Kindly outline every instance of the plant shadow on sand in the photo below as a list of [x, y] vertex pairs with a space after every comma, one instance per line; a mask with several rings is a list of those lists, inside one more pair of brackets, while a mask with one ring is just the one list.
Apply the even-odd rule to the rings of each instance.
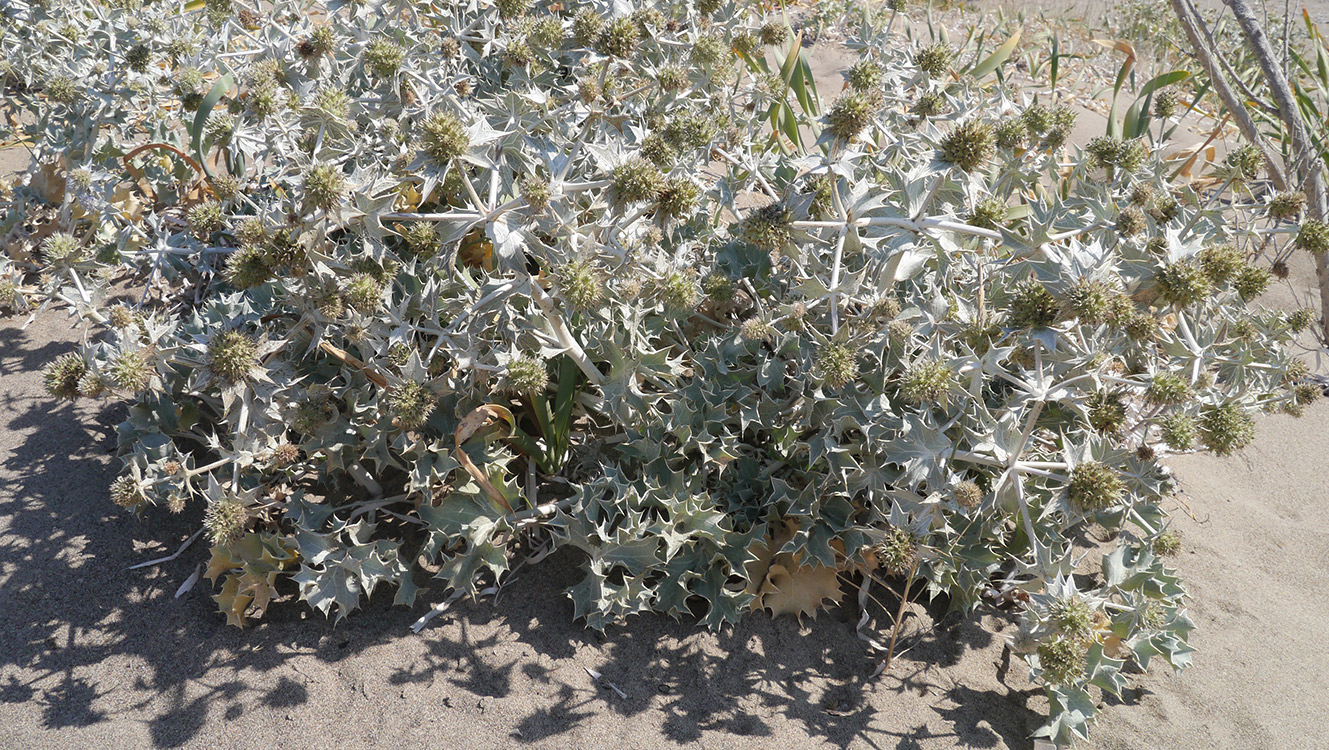
[[[47, 316], [24, 333], [12, 317], [0, 329], [0, 633], [0, 718], [20, 717], [40, 733], [123, 721], [144, 726], [155, 747], [178, 747], [218, 735], [221, 723], [256, 717], [268, 719], [328, 701], [329, 690], [359, 692], [369, 701], [417, 697], [433, 706], [513, 699], [508, 712], [478, 718], [506, 744], [557, 744], [581, 725], [608, 717], [634, 731], [659, 733], [654, 744], [687, 744], [703, 738], [808, 738], [838, 746], [920, 747], [920, 740], [947, 737], [966, 747], [1022, 747], [1038, 722], [1032, 692], [1021, 677], [1008, 688], [987, 662], [970, 671], [987, 679], [955, 681], [957, 663], [994, 658], [997, 637], [975, 617], [943, 616], [944, 604], [915, 604], [902, 641], [904, 655], [888, 674], [872, 679], [876, 663], [854, 631], [857, 608], [845, 605], [806, 622], [755, 614], [721, 633], [707, 633], [697, 624], [651, 615], [636, 617], [601, 634], [575, 621], [563, 590], [582, 575], [575, 554], [560, 553], [514, 577], [496, 600], [460, 603], [415, 637], [408, 627], [440, 593], [428, 590], [413, 610], [390, 606], [391, 593], [384, 591], [336, 626], [290, 596], [272, 606], [263, 621], [243, 631], [227, 626], [213, 605], [207, 580], [176, 600], [176, 588], [208, 555], [201, 542], [170, 563], [130, 572], [129, 565], [170, 553], [200, 525], [198, 508], [175, 516], [156, 511], [141, 519], [112, 505], [106, 489], [116, 473], [115, 425], [125, 417], [125, 405], [108, 401], [54, 402], [42, 391], [40, 367], [72, 347], [73, 334]], [[879, 587], [873, 594], [892, 611], [899, 601]], [[321, 720], [336, 728], [336, 709]], [[603, 675], [593, 683], [587, 668]]]

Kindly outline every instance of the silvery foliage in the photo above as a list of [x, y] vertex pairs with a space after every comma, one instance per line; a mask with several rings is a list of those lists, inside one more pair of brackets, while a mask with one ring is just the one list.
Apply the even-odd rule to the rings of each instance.
[[[136, 512], [204, 506], [220, 609], [240, 625], [291, 580], [307, 603], [340, 620], [383, 584], [408, 606], [430, 573], [436, 598], [492, 587], [516, 564], [564, 546], [584, 552], [586, 577], [569, 590], [577, 614], [597, 629], [647, 610], [723, 627], [754, 607], [813, 612], [839, 577], [913, 576], [961, 612], [991, 600], [1021, 607], [1023, 624], [1012, 644], [1049, 690], [1054, 739], [1083, 735], [1099, 690], [1120, 691], [1126, 662], [1189, 662], [1183, 588], [1160, 554], [1174, 546], [1162, 503], [1171, 485], [1153, 450], [1160, 440], [1230, 452], [1248, 440], [1251, 410], [1299, 404], [1293, 361], [1283, 348], [1296, 322], [1252, 304], [1263, 272], [1213, 258], [1226, 233], [1222, 214], [1171, 184], [1153, 156], [1127, 169], [1041, 143], [1047, 112], [963, 80], [921, 72], [896, 38], [868, 26], [856, 42], [868, 61], [830, 117], [805, 122], [818, 144], [801, 152], [772, 134], [767, 111], [785, 83], [748, 65], [766, 20], [742, 6], [586, 2], [556, 10], [521, 3], [277, 2], [261, 14], [225, 0], [183, 14], [176, 3], [47, 2], [8, 4], [0, 47], [15, 106], [33, 114], [37, 164], [6, 201], [5, 230], [41, 241], [42, 291], [103, 327], [74, 360], [52, 364], [46, 380], [59, 395], [126, 398], [132, 407], [118, 434], [126, 468], [111, 495]], [[1092, 522], [1108, 534], [1101, 575], [1087, 574], [1074, 540]], [[802, 578], [830, 570], [832, 586], [791, 604]], [[209, 180], [165, 147], [122, 158], [143, 143], [167, 144], [194, 158]], [[1019, 143], [992, 147], [988, 127], [1003, 126]], [[129, 305], [109, 303], [122, 280], [136, 290]], [[767, 576], [778, 553], [784, 584]]]

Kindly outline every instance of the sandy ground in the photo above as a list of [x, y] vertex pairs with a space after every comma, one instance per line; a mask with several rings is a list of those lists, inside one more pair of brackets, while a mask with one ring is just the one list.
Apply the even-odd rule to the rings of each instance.
[[[23, 318], [0, 319], [0, 634], [0, 747], [249, 748], [272, 742], [313, 747], [719, 747], [1029, 748], [1046, 704], [1004, 647], [1005, 616], [943, 617], [920, 602], [911, 607], [903, 656], [889, 674], [871, 681], [874, 664], [854, 635], [852, 609], [829, 611], [807, 624], [755, 614], [731, 631], [716, 635], [659, 617], [638, 617], [602, 636], [573, 622], [571, 604], [558, 593], [580, 575], [575, 557], [555, 558], [515, 579], [498, 600], [459, 605], [416, 637], [408, 627], [427, 605], [408, 611], [380, 598], [336, 627], [297, 603], [278, 603], [258, 626], [242, 632], [223, 625], [204, 582], [178, 599], [173, 595], [207, 555], [200, 546], [175, 561], [132, 573], [126, 567], [173, 551], [200, 523], [196, 515], [135, 519], [112, 506], [105, 489], [115, 474], [114, 425], [124, 417], [123, 404], [54, 404], [41, 389], [40, 366], [73, 347], [82, 334], [53, 312], [22, 331]], [[1188, 542], [1177, 564], [1193, 595], [1195, 667], [1177, 677], [1159, 665], [1101, 714], [1090, 749], [1328, 747], [1322, 724], [1329, 711], [1329, 656], [1323, 647], [1329, 595], [1329, 403], [1321, 402], [1302, 419], [1266, 417], [1254, 446], [1227, 460], [1194, 454], [1171, 460], [1181, 482], [1176, 524]], [[1295, 266], [1294, 289], [1308, 289], [1310, 268]], [[1291, 293], [1280, 289], [1267, 303], [1290, 307]], [[828, 74], [841, 59], [818, 60]]]

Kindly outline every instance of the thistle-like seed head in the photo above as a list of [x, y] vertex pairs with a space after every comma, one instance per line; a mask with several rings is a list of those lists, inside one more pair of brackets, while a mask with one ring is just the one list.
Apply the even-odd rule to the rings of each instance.
[[759, 37], [762, 44], [769, 46], [776, 46], [781, 45], [788, 41], [789, 37], [789, 29], [785, 24], [777, 22], [768, 22], [761, 27], [759, 31]]
[[110, 378], [117, 388], [132, 393], [136, 393], [146, 388], [155, 372], [155, 368], [143, 351], [136, 349], [122, 351], [112, 362], [109, 372]]
[[1115, 227], [1118, 234], [1124, 238], [1133, 237], [1145, 231], [1148, 227], [1146, 214], [1140, 208], [1133, 206], [1128, 206], [1119, 213]]
[[1329, 224], [1313, 219], [1303, 222], [1294, 241], [1296, 247], [1316, 255], [1322, 254], [1329, 251]]
[[1308, 307], [1304, 307], [1287, 313], [1286, 320], [1288, 326], [1291, 331], [1295, 333], [1299, 333], [1304, 330], [1315, 322], [1317, 318], [1314, 308]]
[[411, 222], [401, 235], [411, 256], [417, 259], [426, 259], [435, 256], [441, 248], [441, 243], [435, 226], [428, 222]]
[[782, 202], [768, 204], [749, 213], [739, 225], [739, 237], [744, 241], [757, 247], [770, 251], [781, 249], [790, 241], [793, 212]]
[[686, 216], [694, 209], [701, 194], [701, 189], [691, 180], [682, 175], [666, 178], [657, 198], [657, 205], [660, 215], [671, 218]]
[[956, 502], [960, 507], [971, 510], [978, 507], [981, 503], [984, 494], [978, 483], [967, 480], [957, 485], [954, 491], [954, 498]]
[[117, 505], [126, 509], [131, 509], [143, 501], [144, 497], [134, 476], [122, 475], [112, 482], [110, 489], [110, 498]]
[[954, 372], [943, 362], [933, 359], [920, 359], [912, 364], [903, 375], [900, 385], [901, 394], [906, 401], [918, 404], [936, 404], [944, 401], [954, 384], [955, 379]]
[[1259, 178], [1263, 165], [1263, 159], [1260, 153], [1254, 146], [1244, 145], [1229, 153], [1225, 159], [1225, 166], [1230, 177], [1237, 181], [1245, 181]]
[[942, 42], [937, 42], [917, 51], [913, 58], [914, 65], [927, 74], [934, 77], [941, 75], [949, 68], [953, 57], [953, 52], [949, 45]]
[[1168, 372], [1159, 372], [1154, 375], [1146, 392], [1146, 399], [1151, 405], [1174, 406], [1181, 405], [1189, 401], [1192, 395], [1192, 390], [1189, 382], [1179, 375]]
[[1037, 654], [1043, 679], [1054, 685], [1073, 685], [1084, 679], [1087, 661], [1087, 647], [1081, 639], [1059, 636], [1037, 647]]
[[945, 96], [940, 92], [931, 91], [923, 93], [913, 105], [912, 112], [921, 117], [931, 117], [941, 114], [945, 108]]
[[423, 426], [435, 408], [437, 399], [431, 390], [421, 383], [409, 381], [390, 391], [387, 396], [387, 405], [398, 426], [405, 430], [416, 430]]
[[884, 71], [881, 65], [872, 59], [861, 58], [845, 72], [846, 81], [851, 88], [861, 91], [875, 91], [880, 88], [884, 77]]
[[875, 92], [869, 92], [858, 90], [851, 90], [836, 99], [826, 117], [828, 130], [838, 137], [849, 142], [869, 126], [881, 103], [880, 96]]
[[531, 209], [533, 213], [542, 213], [547, 207], [552, 193], [548, 181], [536, 175], [531, 175], [522, 180], [520, 187], [521, 195]]
[[1072, 471], [1068, 489], [1068, 496], [1071, 503], [1082, 511], [1099, 511], [1121, 503], [1124, 493], [1124, 485], [1117, 472], [1110, 467], [1098, 461], [1089, 461], [1078, 464]]
[[1123, 398], [1123, 394], [1113, 391], [1097, 390], [1086, 399], [1086, 404], [1090, 426], [1102, 434], [1114, 436], [1120, 434], [1125, 424], [1127, 413], [1126, 405]]
[[665, 183], [664, 176], [656, 165], [641, 157], [633, 157], [615, 167], [613, 174], [613, 191], [615, 199], [622, 203], [629, 203], [654, 200], [663, 188]]
[[833, 389], [838, 389], [855, 380], [859, 374], [859, 368], [856, 352], [846, 344], [839, 342], [830, 342], [823, 347], [816, 359], [816, 367], [820, 373], [822, 382], [827, 386]]
[[64, 75], [60, 75], [47, 80], [45, 87], [45, 95], [53, 102], [66, 105], [73, 104], [81, 100], [84, 95], [82, 87], [71, 77]]
[[214, 547], [227, 547], [242, 539], [249, 521], [249, 512], [242, 502], [230, 497], [210, 501], [205, 512], [204, 524], [209, 540]]
[[247, 378], [258, 365], [257, 354], [257, 342], [245, 333], [235, 330], [227, 330], [214, 335], [208, 346], [207, 367], [212, 374], [226, 383], [237, 383]]
[[620, 17], [610, 22], [603, 30], [596, 41], [596, 50], [603, 55], [620, 59], [632, 57], [637, 47], [640, 36], [640, 30], [638, 26], [630, 17]]
[[1172, 117], [1176, 112], [1179, 103], [1179, 97], [1175, 89], [1171, 87], [1166, 87], [1155, 92], [1154, 103], [1154, 116], [1160, 119], [1167, 119]]
[[466, 153], [470, 145], [470, 140], [464, 124], [456, 115], [446, 112], [439, 112], [432, 115], [422, 124], [421, 149], [440, 165], [445, 165]]
[[740, 335], [745, 341], [754, 342], [768, 342], [774, 338], [776, 331], [770, 323], [761, 317], [752, 317], [744, 321], [740, 327]]
[[1188, 450], [1194, 446], [1199, 436], [1197, 426], [1194, 419], [1187, 415], [1179, 413], [1166, 415], [1159, 423], [1160, 431], [1165, 443], [1174, 450]]
[[276, 446], [272, 452], [271, 462], [274, 467], [284, 467], [293, 464], [299, 459], [300, 451], [296, 445], [284, 442]]
[[1291, 220], [1297, 218], [1304, 209], [1306, 202], [1306, 195], [1301, 192], [1282, 192], [1275, 195], [1270, 201], [1266, 214], [1273, 220]]
[[1211, 293], [1211, 285], [1208, 277], [1198, 264], [1186, 260], [1165, 265], [1157, 274], [1156, 279], [1164, 300], [1181, 307], [1188, 307], [1201, 301]]
[[1153, 541], [1151, 546], [1154, 554], [1160, 557], [1174, 557], [1178, 555], [1181, 550], [1182, 544], [1182, 538], [1180, 533], [1174, 530], [1168, 529], [1161, 532]]
[[71, 265], [81, 260], [86, 255], [83, 245], [72, 235], [61, 231], [48, 236], [42, 246], [42, 253], [47, 263], [54, 266], [63, 265]]
[[389, 39], [380, 37], [371, 40], [367, 43], [361, 54], [361, 59], [366, 70], [373, 76], [379, 78], [389, 78], [397, 73], [405, 59], [405, 50], [395, 42]]
[[587, 260], [575, 260], [565, 265], [558, 274], [558, 281], [561, 295], [573, 310], [586, 310], [591, 308], [601, 299], [603, 292], [603, 278], [592, 262]]
[[1090, 637], [1096, 623], [1097, 610], [1082, 596], [1074, 595], [1066, 598], [1054, 600], [1048, 607], [1049, 616], [1058, 627], [1062, 633], [1073, 638], [1082, 639]]
[[1203, 248], [1199, 255], [1200, 266], [1213, 285], [1222, 285], [1239, 274], [1245, 266], [1241, 252], [1231, 243], [1221, 245], [1213, 245]]
[[1200, 437], [1206, 448], [1220, 456], [1227, 455], [1246, 446], [1254, 437], [1255, 428], [1253, 418], [1236, 403], [1230, 402], [1209, 407], [1200, 414]]
[[365, 272], [361, 272], [353, 275], [347, 285], [345, 292], [345, 299], [350, 306], [359, 312], [367, 313], [377, 309], [382, 304], [383, 284], [371, 274]]
[[1002, 148], [1016, 148], [1021, 147], [1025, 144], [1027, 130], [1025, 122], [1017, 117], [1007, 117], [998, 122], [994, 132], [996, 144]]
[[1096, 279], [1082, 278], [1068, 290], [1066, 300], [1068, 311], [1083, 322], [1090, 325], [1098, 325], [1107, 321], [1110, 317], [1113, 298], [1110, 290], [1105, 282]]
[[514, 19], [524, 15], [530, 11], [533, 5], [533, 0], [497, 0], [496, 4], [500, 17], [504, 19]]
[[228, 282], [233, 286], [239, 289], [248, 289], [265, 283], [273, 278], [273, 273], [268, 263], [262, 248], [251, 246], [243, 246], [230, 254], [226, 261], [225, 275]]
[[975, 171], [983, 167], [992, 156], [995, 150], [995, 137], [992, 126], [976, 119], [970, 119], [953, 128], [941, 141], [941, 151], [944, 160], [954, 164], [966, 172]]
[[80, 380], [88, 369], [84, 361], [78, 354], [68, 353], [59, 357], [45, 367], [43, 371], [44, 386], [48, 393], [59, 399], [74, 399], [79, 395], [78, 386]]
[[1008, 303], [1010, 322], [1016, 328], [1041, 328], [1054, 325], [1061, 318], [1061, 306], [1051, 292], [1035, 278], [1029, 278], [1017, 284]]
[[589, 48], [597, 42], [604, 28], [604, 19], [596, 10], [588, 6], [583, 6], [573, 15], [572, 30], [573, 41], [580, 47]]
[[510, 392], [528, 392], [541, 393], [547, 388], [549, 380], [548, 372], [543, 361], [532, 356], [523, 354], [514, 358], [508, 363], [505, 375], [505, 385]]
[[898, 527], [892, 527], [887, 533], [886, 539], [876, 547], [874, 551], [881, 566], [890, 576], [905, 576], [910, 574], [914, 569], [918, 556], [918, 542], [913, 535], [906, 530]]

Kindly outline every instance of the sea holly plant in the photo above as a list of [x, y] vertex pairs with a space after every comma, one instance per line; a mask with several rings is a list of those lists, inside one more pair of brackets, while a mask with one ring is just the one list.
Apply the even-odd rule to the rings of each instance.
[[[44, 379], [54, 397], [124, 399], [130, 410], [117, 435], [125, 467], [110, 496], [134, 514], [201, 513], [219, 609], [236, 625], [262, 616], [273, 600], [295, 596], [340, 621], [383, 586], [409, 607], [423, 590], [436, 605], [501, 586], [508, 572], [564, 547], [580, 550], [586, 575], [568, 590], [577, 616], [600, 629], [635, 613], [658, 612], [723, 628], [755, 609], [810, 616], [854, 587], [899, 580], [963, 613], [984, 605], [1015, 607], [1024, 623], [1012, 645], [1048, 690], [1053, 713], [1044, 733], [1060, 743], [1084, 734], [1099, 692], [1121, 690], [1127, 665], [1187, 664], [1185, 592], [1165, 560], [1179, 545], [1164, 508], [1171, 484], [1160, 450], [1236, 451], [1251, 440], [1255, 410], [1299, 410], [1317, 393], [1286, 345], [1311, 319], [1259, 306], [1270, 272], [1256, 264], [1262, 238], [1289, 225], [1231, 221], [1211, 196], [1173, 182], [1149, 143], [1101, 144], [1088, 154], [1066, 144], [1074, 114], [947, 72], [943, 48], [909, 49], [868, 17], [851, 42], [863, 55], [846, 73], [846, 90], [827, 106], [783, 107], [790, 79], [771, 72], [802, 65], [784, 16], [736, 3], [307, 3], [68, 3], [10, 4], [0, 44], [10, 107], [34, 164], [4, 196], [7, 271], [18, 310], [62, 303], [98, 331], [86, 346], [49, 364]], [[816, 140], [792, 148], [774, 112], [806, 121]], [[1107, 532], [1105, 549], [1076, 547], [1089, 523]], [[1101, 573], [1085, 573], [1085, 555], [1102, 556]]]

